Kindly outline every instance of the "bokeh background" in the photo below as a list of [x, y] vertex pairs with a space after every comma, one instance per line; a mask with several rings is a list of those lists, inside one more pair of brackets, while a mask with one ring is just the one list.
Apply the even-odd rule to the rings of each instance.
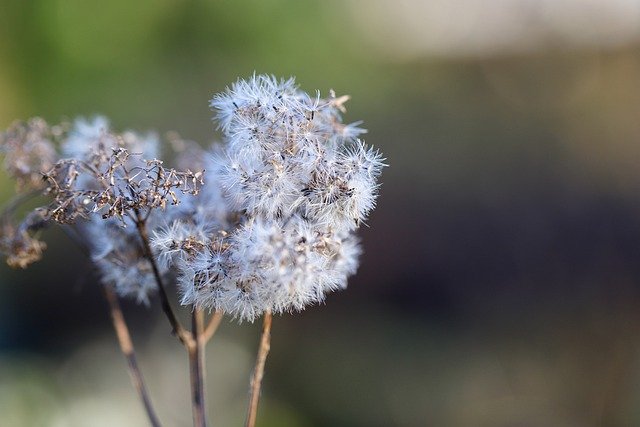
[[[384, 152], [391, 167], [385, 169], [379, 206], [361, 232], [365, 252], [360, 269], [346, 291], [330, 295], [325, 305], [276, 319], [258, 422], [262, 426], [406, 426], [569, 427], [640, 426], [640, 0], [321, 0], [183, 1], [0, 0], [0, 129], [17, 119], [40, 115], [52, 123], [80, 115], [106, 114], [117, 129], [175, 131], [206, 146], [218, 137], [206, 102], [231, 82], [254, 72], [296, 77], [304, 90], [351, 94], [346, 121], [365, 120], [366, 140]], [[60, 232], [50, 230], [45, 259], [24, 272], [0, 266], [0, 426], [145, 426], [145, 415], [130, 384], [91, 265]], [[161, 417], [168, 426], [190, 426], [187, 361], [155, 302], [148, 308], [125, 304], [142, 366]], [[242, 425], [250, 377], [260, 326], [225, 321], [208, 352], [209, 409], [215, 426]], [[0, 201], [8, 201], [14, 185], [0, 176]]]

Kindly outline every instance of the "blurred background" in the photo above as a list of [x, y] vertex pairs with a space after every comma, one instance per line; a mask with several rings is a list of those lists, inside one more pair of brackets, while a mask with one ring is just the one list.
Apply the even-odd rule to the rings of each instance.
[[[80, 115], [106, 114], [117, 129], [172, 131], [206, 145], [217, 138], [207, 100], [238, 78], [257, 72], [296, 77], [303, 90], [352, 95], [345, 121], [364, 120], [367, 142], [382, 149], [390, 165], [383, 174], [380, 204], [361, 233], [365, 252], [359, 270], [346, 291], [329, 295], [326, 304], [298, 314], [276, 318], [258, 421], [259, 426], [401, 426], [572, 427], [640, 425], [640, 0], [324, 0], [180, 1], [0, 0], [0, 129], [16, 120], [38, 115], [54, 123]], [[147, 421], [131, 385], [91, 266], [64, 235], [51, 229], [45, 259], [23, 272], [0, 266], [0, 426], [142, 426]], [[125, 303], [142, 367], [161, 418], [167, 426], [190, 426], [187, 362], [155, 300], [149, 309]], [[214, 426], [240, 425], [244, 419], [249, 377], [257, 346], [259, 325], [224, 323], [208, 349], [209, 409]], [[14, 184], [0, 176], [0, 203], [10, 199]]]

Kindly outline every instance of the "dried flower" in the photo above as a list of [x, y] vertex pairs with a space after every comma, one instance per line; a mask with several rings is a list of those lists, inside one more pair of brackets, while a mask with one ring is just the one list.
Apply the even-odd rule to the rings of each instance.
[[[311, 96], [299, 90], [293, 79], [279, 80], [271, 76], [255, 75], [248, 80], [240, 80], [211, 100], [224, 141], [207, 151], [175, 134], [168, 136], [180, 169], [167, 168], [159, 157], [159, 140], [154, 134], [114, 133], [103, 117], [50, 127], [41, 118], [15, 124], [0, 136], [0, 148], [8, 174], [16, 180], [18, 194], [0, 214], [0, 250], [10, 266], [23, 268], [40, 259], [47, 244], [37, 239], [39, 230], [52, 223], [60, 224], [88, 252], [100, 276], [110, 308], [115, 329], [133, 381], [141, 397], [152, 425], [159, 425], [137, 364], [131, 340], [115, 293], [146, 305], [156, 290], [173, 332], [189, 353], [194, 424], [206, 425], [204, 398], [204, 348], [224, 314], [249, 322], [264, 314], [263, 327], [253, 377], [246, 425], [253, 427], [270, 337], [272, 314], [303, 310], [307, 305], [322, 302], [328, 293], [346, 287], [348, 277], [356, 271], [361, 250], [355, 233], [375, 206], [379, 185], [377, 180], [385, 164], [381, 154], [357, 138], [365, 132], [358, 123], [344, 124], [341, 118], [348, 96]], [[185, 329], [173, 310], [166, 287], [167, 279], [175, 280], [182, 304], [192, 308], [192, 330]], [[14, 219], [18, 206], [37, 193], [49, 202], [31, 212], [21, 222]], [[203, 309], [215, 310], [205, 328]], [[203, 169], [208, 170], [206, 186]]]
[[0, 215], [0, 253], [7, 256], [7, 264], [14, 268], [25, 268], [34, 262], [40, 260], [43, 252], [46, 248], [46, 243], [36, 238], [39, 231], [46, 226], [42, 210], [37, 209], [27, 215], [21, 222], [17, 223], [12, 216], [15, 206], [10, 206]]
[[189, 210], [153, 239], [154, 248], [168, 265], [175, 264], [183, 303], [223, 311], [242, 320], [252, 320], [267, 310], [282, 312], [303, 309], [306, 305], [322, 301], [328, 292], [345, 287], [347, 277], [355, 272], [360, 251], [354, 232], [374, 207], [378, 188], [377, 179], [384, 165], [379, 153], [363, 144], [357, 137], [365, 132], [355, 124], [346, 125], [340, 120], [346, 97], [324, 99], [312, 97], [297, 89], [293, 79], [280, 81], [268, 76], [255, 76], [247, 81], [240, 80], [224, 93], [215, 96], [211, 102], [224, 137], [224, 148], [215, 147], [208, 171], [208, 183], [199, 196], [188, 201]]
[[[197, 194], [203, 182], [203, 172], [181, 171], [165, 167], [162, 161], [157, 159], [158, 139], [153, 134], [142, 136], [133, 132], [118, 134], [111, 132], [106, 118], [98, 117], [90, 121], [78, 119], [66, 134], [54, 129], [64, 129], [67, 125], [50, 128], [42, 119], [34, 119], [25, 124], [16, 124], [4, 134], [1, 141], [5, 157], [5, 167], [21, 188], [26, 187], [37, 188], [51, 200], [49, 204], [36, 210], [40, 223], [54, 222], [74, 226], [77, 235], [88, 250], [105, 284], [111, 285], [123, 296], [133, 296], [139, 302], [147, 302], [149, 294], [156, 289], [156, 281], [136, 228], [137, 222], [143, 221], [147, 227], [158, 228], [168, 222], [161, 213], [168, 205], [177, 205], [184, 194]], [[0, 250], [7, 255], [9, 265], [23, 267], [39, 259], [46, 245], [33, 237], [32, 215], [18, 227], [6, 219], [3, 224]], [[53, 138], [59, 143], [61, 154], [56, 153]], [[159, 273], [166, 274], [166, 268]]]
[[43, 187], [42, 173], [50, 169], [56, 160], [56, 152], [52, 141], [62, 134], [62, 127], [51, 128], [42, 118], [34, 118], [26, 122], [15, 122], [7, 131], [0, 133], [0, 152], [5, 155], [4, 166], [9, 175], [15, 180], [19, 191]]
[[[42, 222], [52, 221], [73, 226], [90, 252], [104, 282], [114, 286], [120, 295], [132, 296], [145, 303], [161, 277], [174, 270], [183, 304], [222, 311], [241, 320], [252, 320], [266, 311], [287, 312], [323, 301], [327, 293], [346, 286], [348, 276], [355, 272], [360, 251], [355, 231], [374, 208], [378, 190], [377, 180], [384, 165], [381, 155], [357, 138], [365, 132], [358, 123], [344, 124], [341, 117], [348, 96], [311, 96], [299, 90], [293, 79], [281, 80], [269, 76], [255, 75], [248, 80], [239, 80], [211, 101], [225, 143], [205, 153], [199, 146], [173, 135], [169, 138], [183, 170], [168, 168], [158, 159], [159, 143], [155, 134], [141, 135], [133, 132], [113, 133], [106, 119], [77, 120], [66, 133], [67, 125], [51, 128], [40, 119], [13, 126], [0, 140], [5, 157], [5, 167], [21, 186], [41, 189], [51, 202], [38, 211]], [[44, 247], [27, 227], [5, 226], [0, 247], [13, 265], [24, 266], [39, 258]], [[208, 184], [202, 188], [204, 173], [191, 171], [206, 168]], [[57, 156], [54, 142], [59, 143], [61, 155]], [[151, 236], [151, 248], [147, 247], [146, 234]]]
[[91, 214], [99, 213], [104, 219], [114, 217], [125, 223], [124, 218], [129, 211], [146, 213], [155, 208], [165, 209], [168, 203], [178, 204], [177, 191], [196, 195], [202, 182], [203, 172], [179, 171], [164, 168], [162, 161], [155, 158], [144, 160], [150, 155], [154, 155], [157, 150], [157, 138], [152, 136], [142, 137], [132, 132], [127, 132], [121, 135], [109, 133], [104, 118], [98, 118], [92, 124], [79, 120], [63, 148], [63, 152], [74, 156], [60, 160], [43, 176], [47, 184], [46, 192], [53, 197], [48, 213], [51, 219], [60, 223], [72, 223], [79, 217], [86, 218]]

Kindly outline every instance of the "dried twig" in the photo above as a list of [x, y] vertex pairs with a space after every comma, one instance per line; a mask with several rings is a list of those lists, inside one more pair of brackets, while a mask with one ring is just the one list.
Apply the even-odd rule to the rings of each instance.
[[206, 342], [204, 338], [204, 314], [202, 310], [193, 307], [192, 318], [192, 328], [193, 344], [188, 347], [192, 395], [192, 406], [194, 427], [207, 427], [206, 409], [205, 380], [206, 375], [205, 366], [205, 346]]
[[[145, 384], [144, 378], [137, 362], [135, 351], [128, 327], [116, 294], [112, 287], [106, 285], [102, 285], [103, 292], [109, 306], [110, 315], [120, 348], [127, 362], [128, 371], [133, 385], [141, 399], [150, 423], [151, 427], [161, 427], [159, 420], [151, 402], [150, 397]], [[88, 257], [89, 250], [76, 233], [74, 229], [65, 225], [62, 229], [69, 238], [76, 243], [83, 253]]]
[[136, 226], [142, 242], [145, 254], [151, 265], [155, 279], [157, 284], [163, 310], [173, 328], [173, 332], [183, 344], [188, 348], [194, 344], [192, 335], [182, 326], [170, 305], [169, 299], [164, 286], [161, 275], [151, 249], [147, 230], [146, 223], [142, 218], [139, 211], [135, 210], [136, 218]]
[[213, 336], [216, 332], [223, 318], [223, 312], [217, 310], [210, 319], [204, 330], [203, 335], [204, 342], [207, 343]]
[[264, 315], [262, 333], [259, 347], [256, 362], [250, 384], [250, 398], [245, 427], [254, 427], [255, 425], [262, 381], [264, 374], [264, 370], [266, 359], [270, 349], [270, 337], [272, 318], [271, 311], [267, 310]]
[[112, 288], [108, 286], [102, 286], [107, 301], [109, 305], [112, 322], [115, 330], [121, 350], [127, 361], [128, 369], [131, 380], [142, 401], [152, 427], [160, 427], [161, 425], [153, 407], [146, 387], [142, 373], [138, 365], [131, 337], [116, 295]]
[[207, 427], [207, 422], [205, 400], [205, 363], [204, 359], [206, 342], [204, 332], [204, 313], [199, 309], [194, 308], [192, 315], [192, 331], [190, 332], [183, 327], [172, 309], [156, 262], [151, 249], [145, 220], [136, 208], [135, 213], [138, 232], [142, 241], [145, 254], [151, 264], [154, 276], [156, 280], [163, 309], [173, 328], [173, 332], [187, 349], [189, 361], [192, 393], [192, 407], [194, 427]]

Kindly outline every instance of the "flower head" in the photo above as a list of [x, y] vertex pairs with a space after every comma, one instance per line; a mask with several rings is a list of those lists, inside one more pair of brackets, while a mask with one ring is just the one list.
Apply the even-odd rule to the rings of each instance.
[[[365, 131], [356, 123], [346, 124], [341, 121], [347, 96], [308, 94], [300, 90], [293, 79], [281, 80], [265, 75], [255, 75], [247, 80], [239, 80], [210, 101], [224, 141], [207, 151], [174, 135], [170, 139], [182, 169], [167, 168], [159, 158], [159, 139], [153, 134], [113, 133], [106, 118], [78, 119], [72, 126], [49, 127], [41, 118], [15, 125], [0, 136], [0, 149], [5, 155], [5, 168], [18, 184], [18, 188], [41, 191], [50, 201], [18, 225], [7, 215], [0, 216], [0, 252], [7, 254], [10, 265], [23, 267], [39, 258], [46, 245], [37, 239], [37, 230], [52, 222], [71, 226], [88, 251], [104, 283], [114, 287], [121, 294], [145, 303], [162, 278], [174, 273], [183, 304], [222, 311], [241, 320], [251, 320], [268, 310], [279, 313], [301, 310], [310, 304], [322, 302], [329, 292], [346, 287], [348, 277], [356, 272], [360, 250], [355, 232], [374, 208], [378, 194], [378, 178], [385, 164], [381, 154], [358, 139]], [[204, 172], [192, 172], [206, 168], [207, 185], [203, 185]]]
[[[271, 76], [255, 75], [247, 80], [239, 80], [211, 101], [223, 139], [224, 146], [213, 149], [211, 166], [202, 193], [191, 200], [191, 214], [178, 219], [153, 241], [156, 251], [172, 253], [165, 258], [176, 266], [183, 303], [222, 311], [241, 319], [252, 320], [267, 310], [282, 312], [304, 309], [307, 305], [323, 301], [327, 293], [346, 286], [347, 277], [355, 272], [360, 251], [354, 232], [374, 207], [378, 189], [377, 179], [384, 165], [381, 155], [358, 139], [365, 131], [356, 124], [343, 124], [341, 118], [346, 98], [311, 96], [299, 90], [293, 79], [279, 80]], [[189, 250], [183, 250], [185, 243], [189, 243]]]

